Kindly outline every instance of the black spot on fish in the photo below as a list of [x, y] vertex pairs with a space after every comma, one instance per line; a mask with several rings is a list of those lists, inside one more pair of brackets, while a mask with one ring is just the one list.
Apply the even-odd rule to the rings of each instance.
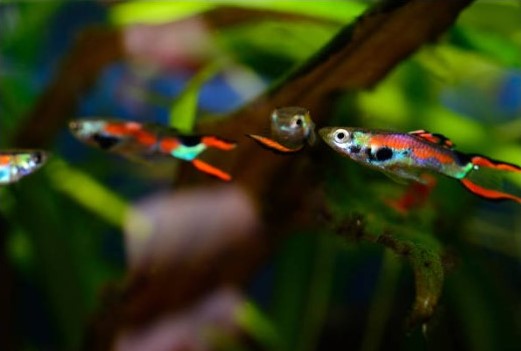
[[455, 158], [456, 162], [459, 166], [464, 166], [471, 162], [471, 156], [470, 156], [458, 151], [454, 151]]
[[393, 152], [390, 148], [384, 147], [379, 149], [376, 152], [376, 159], [379, 161], [385, 161], [391, 159], [393, 156]]
[[361, 151], [361, 147], [359, 146], [353, 145], [355, 146], [350, 146], [349, 148], [349, 152], [352, 153], [357, 154]]
[[374, 161], [375, 159], [375, 158], [372, 153], [372, 149], [370, 148], [365, 148], [365, 150], [364, 151], [367, 156], [368, 160], [370, 161]]
[[35, 152], [33, 155], [33, 159], [37, 165], [38, 164], [39, 164], [43, 162], [43, 154], [40, 152]]
[[100, 148], [104, 150], [108, 150], [112, 148], [114, 146], [119, 143], [120, 140], [117, 137], [107, 136], [99, 134], [94, 134], [92, 138], [99, 146]]
[[179, 139], [182, 144], [187, 147], [191, 147], [196, 146], [201, 143], [201, 137], [199, 136], [179, 136]]

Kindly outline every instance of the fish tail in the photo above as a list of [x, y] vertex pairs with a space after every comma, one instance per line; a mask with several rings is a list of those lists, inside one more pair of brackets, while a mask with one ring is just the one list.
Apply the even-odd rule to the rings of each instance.
[[299, 152], [302, 148], [302, 146], [294, 149], [289, 148], [284, 146], [272, 139], [265, 137], [257, 135], [251, 134], [246, 134], [246, 136], [250, 137], [260, 145], [272, 151], [285, 154]]
[[486, 199], [491, 200], [511, 200], [521, 204], [521, 197], [516, 196], [500, 190], [490, 189], [480, 185], [479, 185], [469, 179], [465, 178], [460, 180], [461, 184], [468, 190], [474, 194]]
[[222, 150], [227, 151], [234, 149], [236, 147], [236, 143], [216, 136], [203, 136], [200, 141], [208, 147], [210, 147]]
[[500, 183], [497, 179], [499, 172], [496, 171], [521, 172], [521, 167], [513, 164], [495, 160], [489, 158], [481, 155], [469, 155], [471, 161], [474, 166], [464, 178], [460, 180], [461, 184], [469, 191], [483, 198], [490, 200], [510, 200], [521, 204], [521, 197], [508, 193], [501, 188]]
[[232, 179], [231, 175], [199, 159], [195, 159], [191, 161], [195, 168], [199, 170], [200, 171], [218, 178], [224, 181], [229, 181]]
[[470, 160], [477, 170], [479, 167], [483, 167], [488, 168], [504, 171], [517, 172], [521, 172], [521, 167], [514, 164], [509, 163], [496, 160], [480, 155], [470, 155]]

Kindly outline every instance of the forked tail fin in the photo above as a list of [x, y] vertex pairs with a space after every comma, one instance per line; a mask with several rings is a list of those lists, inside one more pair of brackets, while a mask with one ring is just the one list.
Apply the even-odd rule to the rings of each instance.
[[471, 160], [472, 164], [478, 167], [484, 167], [504, 171], [521, 172], [521, 167], [510, 163], [494, 160], [490, 158], [480, 155], [469, 155]]
[[521, 204], [521, 197], [504, 191], [501, 186], [501, 173], [505, 171], [521, 173], [521, 167], [516, 165], [491, 159], [481, 155], [469, 155], [472, 163], [474, 167], [464, 178], [460, 180], [461, 184], [469, 191], [483, 198], [490, 200], [510, 200]]

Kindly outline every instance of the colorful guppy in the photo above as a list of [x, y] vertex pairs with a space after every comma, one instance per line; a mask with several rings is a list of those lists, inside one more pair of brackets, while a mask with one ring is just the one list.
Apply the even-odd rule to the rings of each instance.
[[308, 110], [301, 107], [283, 107], [273, 111], [271, 115], [271, 137], [266, 137], [253, 134], [245, 134], [257, 142], [262, 146], [279, 153], [293, 153], [302, 150], [306, 143], [313, 145], [316, 139], [314, 129], [315, 127]]
[[191, 163], [196, 169], [225, 181], [231, 180], [231, 175], [197, 158], [207, 149], [212, 148], [226, 151], [234, 149], [236, 144], [218, 137], [209, 135], [183, 135], [173, 129], [155, 124], [145, 124], [115, 120], [93, 119], [83, 119], [70, 122], [69, 127], [73, 134], [80, 140], [90, 145], [136, 160], [147, 160], [159, 157], [174, 157]]
[[45, 163], [48, 158], [48, 153], [41, 150], [15, 150], [13, 151], [0, 151], [0, 185], [10, 184], [18, 181], [22, 178], [36, 171]]
[[393, 178], [410, 180], [422, 183], [426, 183], [426, 178], [421, 176], [426, 172], [438, 173], [459, 180], [462, 185], [471, 192], [483, 198], [493, 200], [510, 200], [521, 203], [521, 197], [510, 194], [501, 189], [497, 181], [502, 171], [515, 172], [521, 173], [521, 167], [508, 163], [494, 160], [478, 154], [465, 154], [454, 149], [454, 143], [444, 136], [421, 130], [408, 133], [340, 127], [328, 127], [320, 129], [319, 133], [327, 144], [342, 155], [368, 167], [378, 170]]

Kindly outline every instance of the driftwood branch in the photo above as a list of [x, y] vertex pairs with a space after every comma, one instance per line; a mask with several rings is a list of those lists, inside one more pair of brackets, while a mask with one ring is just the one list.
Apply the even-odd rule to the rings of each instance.
[[[70, 51], [63, 59], [54, 78], [33, 107], [26, 118], [26, 122], [14, 137], [13, 144], [19, 147], [29, 147], [40, 148], [48, 146], [60, 130], [66, 125], [68, 120], [73, 117], [77, 105], [78, 97], [86, 93], [92, 86], [104, 68], [115, 62], [121, 61], [127, 58], [128, 53], [125, 46], [123, 30], [103, 27], [94, 27], [86, 30], [79, 35]], [[254, 20], [261, 21], [265, 19], [287, 20], [312, 21], [324, 23], [329, 22], [308, 16], [288, 14], [272, 11], [264, 11], [224, 6], [181, 21], [200, 21], [206, 25], [210, 31], [238, 25]], [[39, 128], [34, 128], [35, 124]]]
[[[172, 266], [161, 273], [150, 276], [145, 272], [132, 278], [126, 290], [129, 294], [122, 303], [118, 303], [114, 315], [119, 315], [120, 319], [113, 321], [111, 327], [117, 329], [122, 327], [121, 323], [141, 324], [167, 310], [173, 310], [189, 304], [223, 283], [241, 284], [259, 264], [279, 237], [288, 231], [292, 226], [304, 223], [314, 223], [317, 195], [313, 190], [320, 182], [320, 172], [315, 161], [297, 156], [284, 157], [267, 152], [243, 137], [244, 133], [254, 133], [262, 130], [267, 124], [267, 117], [273, 109], [280, 106], [299, 105], [309, 108], [317, 124], [322, 125], [328, 121], [328, 105], [333, 94], [340, 90], [356, 90], [369, 88], [385, 77], [388, 72], [405, 58], [425, 44], [439, 37], [454, 21], [462, 9], [469, 4], [471, 0], [412, 0], [390, 2], [385, 6], [378, 6], [369, 11], [354, 23], [341, 30], [331, 42], [312, 59], [294, 72], [273, 90], [231, 116], [218, 122], [203, 122], [198, 127], [200, 132], [217, 134], [240, 141], [237, 154], [228, 161], [236, 181], [259, 205], [262, 219], [270, 231], [261, 236], [261, 243], [250, 241], [238, 243], [226, 251], [226, 265], [222, 263], [223, 252], [214, 253], [203, 266], [211, 268], [201, 270], [186, 262]], [[418, 299], [414, 308], [413, 321], [426, 321], [435, 305], [440, 291], [427, 291], [430, 285], [420, 281], [417, 285]], [[397, 253], [407, 245], [393, 241], [391, 236], [382, 235], [377, 242], [392, 248]], [[186, 277], [191, 283], [184, 285], [171, 285], [167, 283], [174, 272], [177, 277]], [[434, 268], [436, 278], [444, 275], [436, 263]], [[191, 179], [204, 180], [187, 168]], [[415, 251], [414, 255], [420, 257], [424, 253]], [[426, 298], [433, 298], [425, 305]], [[433, 264], [429, 260], [425, 260], [427, 265]], [[415, 262], [422, 262], [416, 256]], [[219, 159], [220, 163], [227, 161]]]
[[[210, 291], [223, 284], [242, 284], [261, 262], [277, 239], [291, 227], [303, 221], [313, 223], [316, 193], [312, 191], [320, 182], [320, 172], [314, 159], [297, 156], [283, 157], [268, 153], [250, 141], [243, 138], [244, 133], [257, 133], [266, 126], [269, 114], [276, 107], [294, 105], [307, 106], [318, 126], [326, 124], [329, 116], [328, 106], [334, 93], [340, 90], [357, 90], [370, 88], [383, 79], [390, 70], [423, 45], [433, 41], [452, 25], [459, 14], [473, 0], [393, 0], [372, 8], [351, 25], [344, 28], [313, 58], [291, 74], [275, 88], [248, 106], [219, 122], [203, 122], [198, 127], [200, 132], [216, 134], [240, 141], [236, 155], [227, 161], [238, 184], [259, 206], [259, 213], [267, 228], [277, 228], [259, 237], [249, 237], [241, 242], [234, 242], [233, 246], [199, 259], [174, 262], [151, 275], [144, 271], [130, 276], [121, 293], [102, 311], [95, 323], [88, 349], [108, 349], [118, 332], [125, 328], [145, 323], [167, 311], [172, 312], [189, 305]], [[124, 57], [120, 32], [108, 30], [94, 30], [80, 38], [69, 56], [65, 59], [55, 80], [41, 97], [28, 118], [28, 122], [15, 138], [15, 143], [21, 146], [41, 147], [47, 145], [74, 110], [76, 98], [87, 89], [105, 66]], [[217, 25], [237, 22], [221, 12]], [[391, 245], [383, 236], [381, 242], [387, 246]], [[195, 174], [191, 179], [206, 181]], [[249, 21], [252, 16], [237, 16]], [[212, 13], [206, 17], [212, 22]]]
[[365, 241], [381, 245], [398, 255], [408, 260], [414, 273], [415, 279], [416, 296], [407, 323], [408, 328], [416, 327], [417, 325], [428, 322], [432, 316], [442, 292], [443, 283], [445, 271], [451, 267], [447, 265], [442, 256], [423, 246], [409, 240], [402, 239], [390, 232], [384, 232], [379, 234], [373, 233], [368, 233], [365, 224], [365, 219], [363, 215], [354, 214], [344, 218], [328, 218], [332, 221], [337, 223], [331, 230], [347, 240]]

